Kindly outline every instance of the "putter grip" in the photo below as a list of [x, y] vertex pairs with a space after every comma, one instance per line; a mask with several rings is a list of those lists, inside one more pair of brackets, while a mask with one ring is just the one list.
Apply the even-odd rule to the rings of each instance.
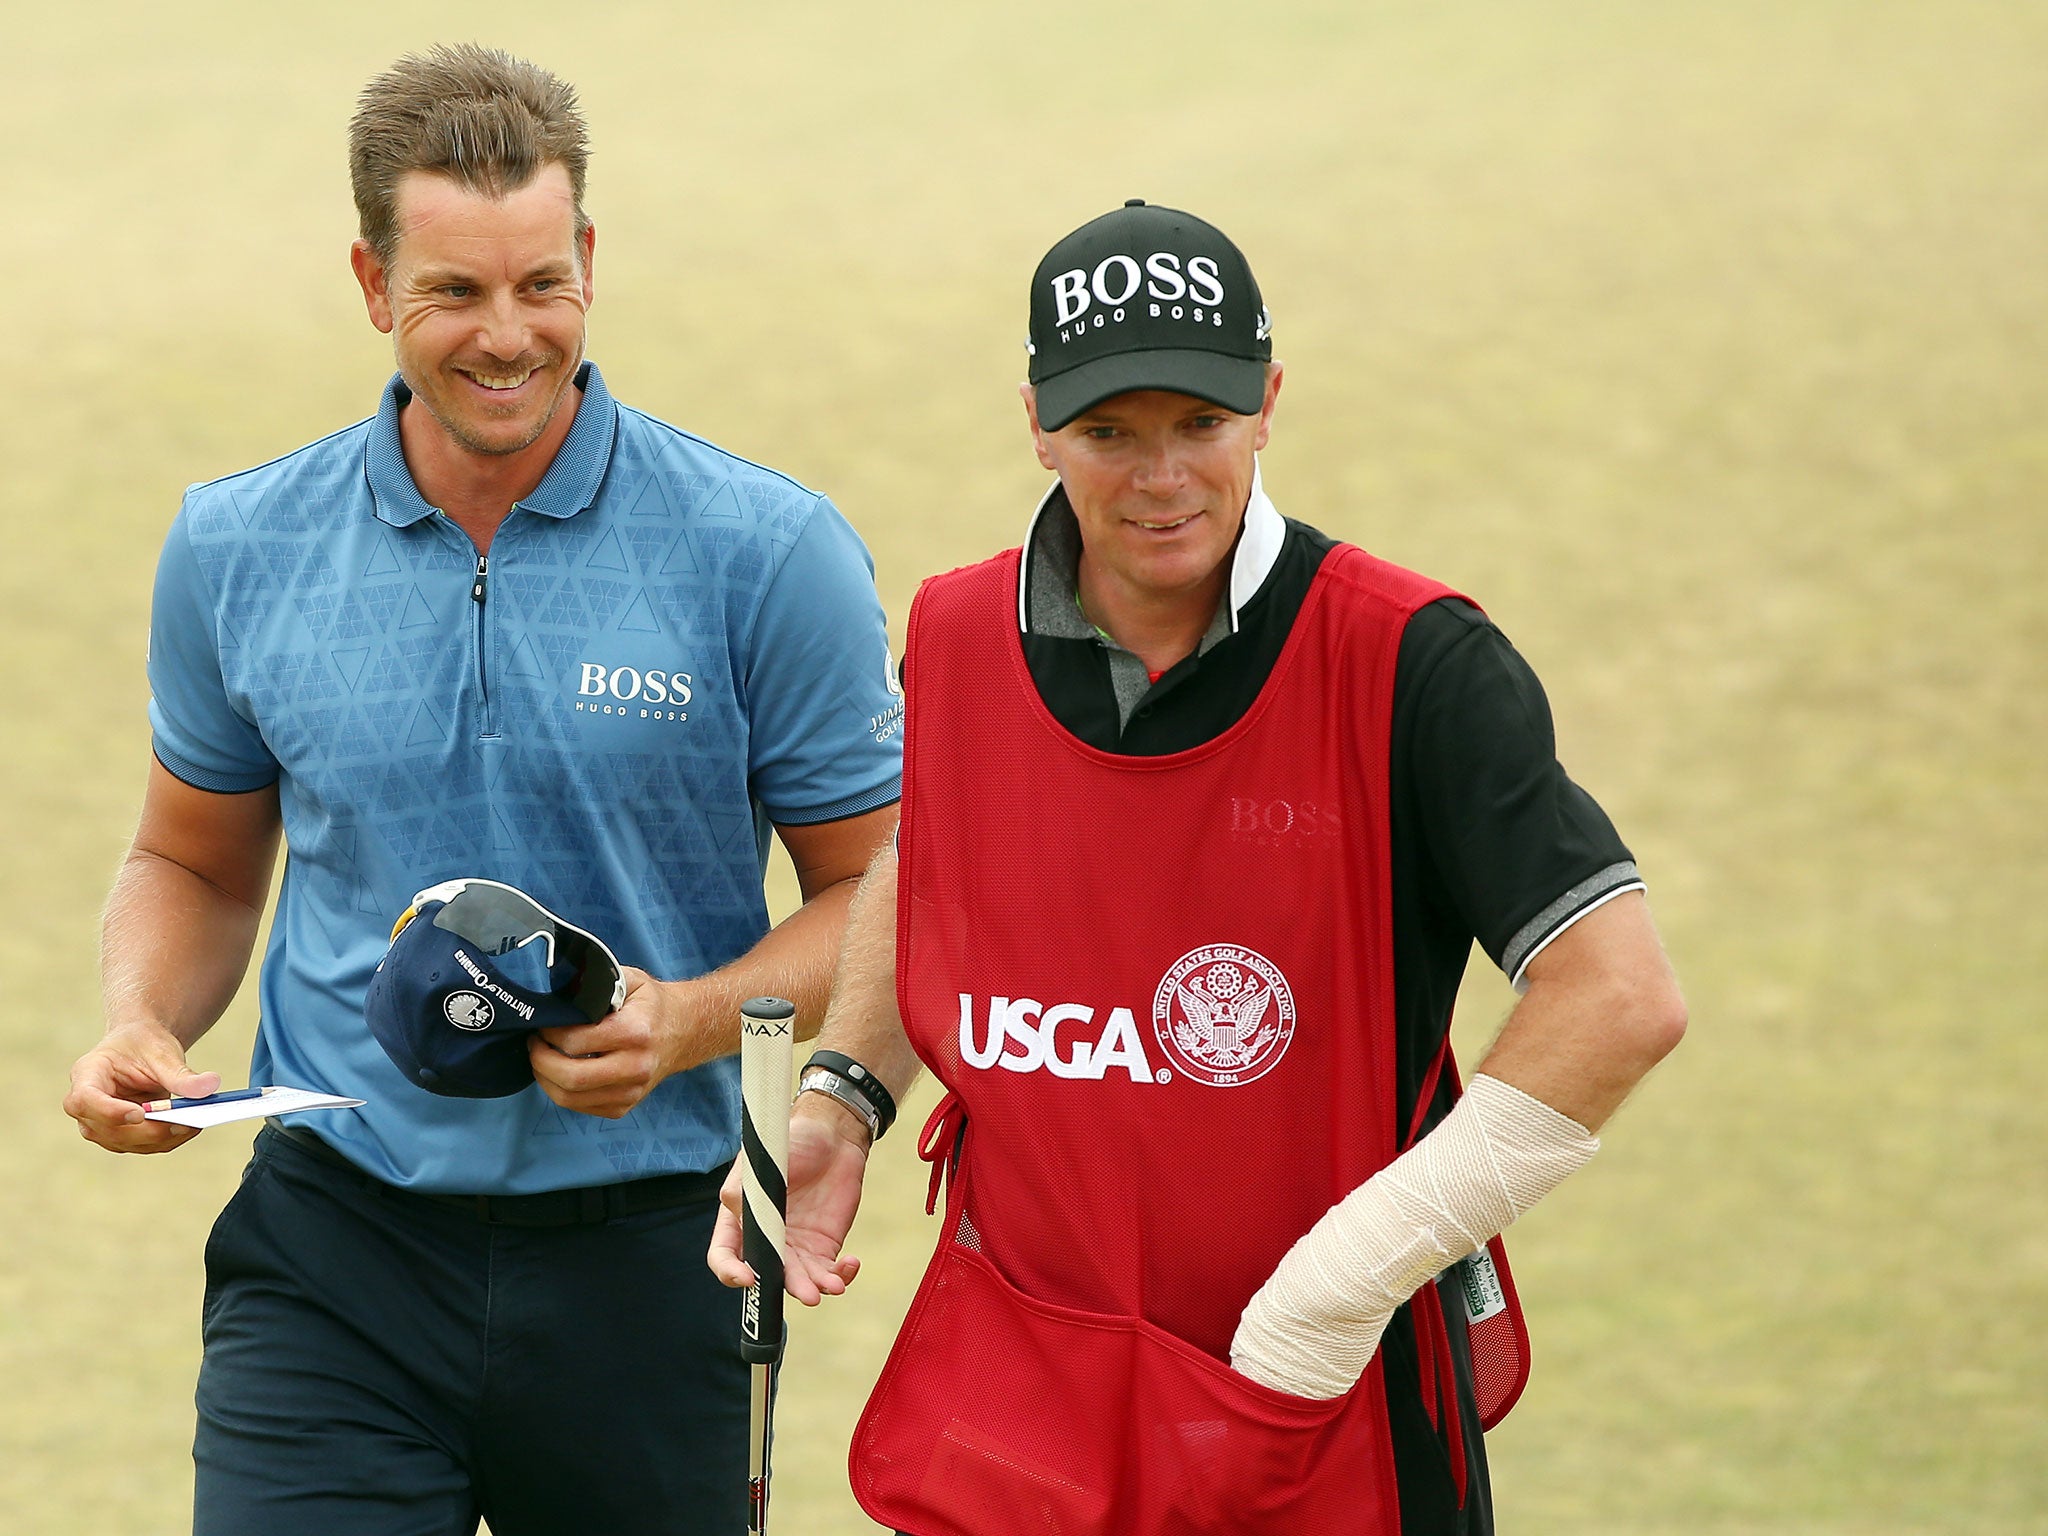
[[778, 998], [752, 998], [742, 1005], [741, 1078], [742, 1093], [743, 1257], [759, 1279], [743, 1298], [741, 1341], [743, 1358], [752, 1365], [778, 1362], [783, 1346], [784, 1215], [787, 1201], [788, 1134], [794, 1042], [794, 1004]]

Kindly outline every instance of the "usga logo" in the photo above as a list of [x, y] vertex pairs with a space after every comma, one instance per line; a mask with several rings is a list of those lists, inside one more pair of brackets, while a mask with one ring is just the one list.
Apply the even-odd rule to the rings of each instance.
[[[1297, 1016], [1291, 988], [1275, 964], [1258, 952], [1237, 945], [1215, 944], [1188, 951], [1168, 969], [1154, 993], [1151, 1024], [1154, 1043], [1182, 1074], [1208, 1086], [1233, 1087], [1257, 1080], [1277, 1066], [1291, 1042]], [[1134, 1082], [1167, 1083], [1174, 1077], [1172, 1066], [1154, 1067], [1130, 1007], [1112, 1007], [1099, 1025], [1095, 1007], [1073, 1003], [1047, 1005], [1031, 998], [989, 997], [978, 1009], [973, 994], [960, 993], [959, 1047], [966, 1066], [1098, 1081], [1117, 1069]]]
[[609, 667], [602, 663], [582, 661], [575, 710], [581, 712], [664, 720], [687, 720], [684, 710], [693, 696], [692, 675], [682, 671], [650, 669], [645, 671], [628, 666]]
[[1152, 1023], [1163, 1050], [1190, 1075], [1214, 1086], [1235, 1086], [1258, 1079], [1276, 1066], [1291, 1042], [1296, 1016], [1291, 988], [1278, 968], [1264, 956], [1241, 946], [1220, 943], [1191, 950], [1171, 966], [1154, 994]]
[[[973, 995], [960, 993], [960, 1052], [967, 1065], [984, 1070], [998, 1066], [1020, 1074], [1045, 1070], [1058, 1077], [1101, 1081], [1112, 1068], [1123, 1070], [1134, 1082], [1153, 1081], [1153, 1069], [1144, 1052], [1131, 1009], [1115, 1007], [1091, 1040], [1082, 1029], [1094, 1025], [1095, 1011], [1088, 1006], [1066, 1003], [1049, 1007], [1033, 999], [987, 998], [984, 1026], [977, 1030]], [[1067, 1040], [1060, 1039], [1062, 1026], [1071, 1026]]]

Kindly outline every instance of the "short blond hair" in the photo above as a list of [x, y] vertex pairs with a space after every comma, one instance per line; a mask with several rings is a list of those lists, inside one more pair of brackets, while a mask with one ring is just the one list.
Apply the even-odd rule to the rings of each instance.
[[589, 221], [583, 209], [589, 138], [573, 87], [548, 71], [505, 52], [473, 44], [443, 45], [405, 57], [364, 86], [349, 131], [350, 174], [361, 238], [388, 264], [397, 242], [397, 196], [403, 177], [417, 170], [446, 176], [468, 189], [499, 199], [526, 186], [547, 164], [561, 163], [570, 177], [579, 247]]

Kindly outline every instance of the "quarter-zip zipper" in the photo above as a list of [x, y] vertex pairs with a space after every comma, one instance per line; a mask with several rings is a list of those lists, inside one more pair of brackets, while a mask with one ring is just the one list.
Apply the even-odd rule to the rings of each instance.
[[480, 704], [480, 735], [488, 737], [496, 735], [487, 664], [488, 648], [487, 611], [489, 566], [487, 554], [478, 552], [470, 595], [475, 608], [476, 659]]

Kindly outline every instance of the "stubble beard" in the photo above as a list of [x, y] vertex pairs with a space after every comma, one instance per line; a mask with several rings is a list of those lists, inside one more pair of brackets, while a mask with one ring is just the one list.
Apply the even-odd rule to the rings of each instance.
[[[456, 412], [440, 410], [432, 392], [422, 389], [419, 381], [408, 377], [403, 378], [415, 400], [423, 406], [455, 445], [464, 451], [486, 457], [507, 457], [524, 451], [543, 435], [560, 409], [567, 392], [567, 384], [574, 376], [575, 368], [573, 364], [544, 410], [529, 431], [514, 440], [483, 437]], [[536, 366], [535, 371], [555, 371], [563, 361], [559, 355]], [[401, 367], [401, 378], [407, 372]]]

